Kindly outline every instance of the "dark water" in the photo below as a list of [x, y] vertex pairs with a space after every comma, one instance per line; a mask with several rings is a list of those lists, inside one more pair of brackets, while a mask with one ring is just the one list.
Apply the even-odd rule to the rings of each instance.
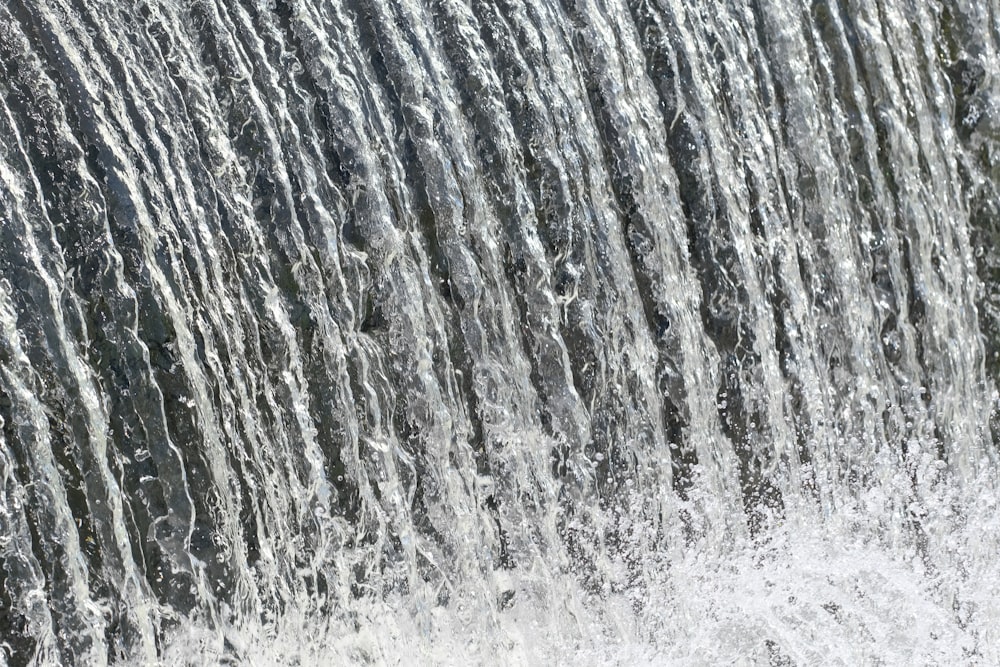
[[[587, 634], [582, 616], [593, 615], [597, 648], [625, 641], [677, 658], [685, 642], [704, 659], [813, 660], [797, 641], [839, 647], [821, 658], [991, 659], [1000, 590], [982, 579], [995, 563], [996, 449], [990, 426], [1000, 365], [1000, 7], [997, 2], [574, 0], [273, 0], [9, 0], [0, 6], [0, 635], [9, 665], [253, 661], [267, 646], [316, 643], [318, 662], [342, 650], [341, 661], [390, 661], [374, 608], [431, 663], [461, 659], [434, 649], [472, 632], [484, 662], [532, 660], [513, 649]], [[759, 562], [730, 596], [723, 570], [811, 527], [834, 547], [857, 539], [919, 581], [901, 603], [886, 568], [857, 584], [880, 608], [844, 596], [857, 576], [788, 574], [816, 604], [808, 614], [789, 600], [760, 630], [744, 605], [731, 613], [737, 633], [696, 600], [755, 600]], [[904, 619], [924, 606], [937, 614], [924, 645]], [[699, 578], [685, 567], [703, 557], [722, 566]], [[533, 639], [513, 640], [516, 628], [550, 628]], [[849, 562], [813, 549], [801, 561]], [[881, 635], [880, 610], [901, 614]], [[791, 545], [774, 562], [796, 562]]]

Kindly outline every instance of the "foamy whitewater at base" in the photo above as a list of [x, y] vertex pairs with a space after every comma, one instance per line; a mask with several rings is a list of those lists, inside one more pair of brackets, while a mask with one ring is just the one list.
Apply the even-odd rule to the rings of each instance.
[[171, 636], [160, 664], [361, 665], [627, 665], [639, 667], [666, 665], [985, 665], [1000, 662], [1000, 586], [996, 555], [1000, 546], [1000, 512], [993, 494], [984, 494], [962, 529], [955, 530], [956, 515], [943, 509], [941, 538], [951, 558], [944, 568], [931, 570], [914, 548], [860, 537], [876, 526], [870, 510], [883, 499], [871, 497], [865, 505], [844, 510], [831, 526], [818, 527], [814, 516], [805, 524], [789, 521], [756, 543], [725, 550], [689, 549], [655, 556], [658, 580], [641, 594], [642, 611], [636, 614], [636, 596], [591, 596], [579, 590], [572, 575], [551, 582], [567, 591], [560, 598], [540, 603], [514, 573], [508, 581], [529, 602], [496, 614], [469, 609], [440, 607], [397, 596], [356, 606], [353, 624], [318, 618], [308, 602], [270, 624], [228, 625], [213, 630], [188, 626]]
[[1000, 664], [1000, 534], [997, 395], [1000, 361], [1000, 7], [997, 0], [940, 3], [900, 0], [8, 0], [0, 4], [0, 665], [329, 665]]

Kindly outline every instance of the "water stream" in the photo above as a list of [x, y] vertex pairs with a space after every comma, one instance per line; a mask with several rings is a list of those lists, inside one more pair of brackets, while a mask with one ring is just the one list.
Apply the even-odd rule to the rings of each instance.
[[7, 0], [0, 4], [0, 665], [686, 664], [988, 664], [1000, 662], [1000, 519], [995, 380], [1000, 378], [1000, 13], [998, 0], [722, 0]]

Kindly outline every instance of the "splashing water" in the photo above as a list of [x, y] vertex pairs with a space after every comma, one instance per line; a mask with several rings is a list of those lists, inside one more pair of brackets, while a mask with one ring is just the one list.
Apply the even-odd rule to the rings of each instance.
[[10, 0], [0, 6], [0, 647], [6, 664], [987, 664], [1000, 662], [1000, 517], [994, 413], [1000, 353], [1000, 4], [979, 2], [705, 0]]

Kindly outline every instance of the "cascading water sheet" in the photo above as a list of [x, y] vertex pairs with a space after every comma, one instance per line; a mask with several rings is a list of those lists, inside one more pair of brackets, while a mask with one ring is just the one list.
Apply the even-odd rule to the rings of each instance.
[[0, 16], [0, 664], [988, 664], [1000, 661], [1000, 518], [994, 414], [1000, 362], [1000, 11], [997, 0], [937, 4], [909, 0], [205, 0], [7, 0]]

